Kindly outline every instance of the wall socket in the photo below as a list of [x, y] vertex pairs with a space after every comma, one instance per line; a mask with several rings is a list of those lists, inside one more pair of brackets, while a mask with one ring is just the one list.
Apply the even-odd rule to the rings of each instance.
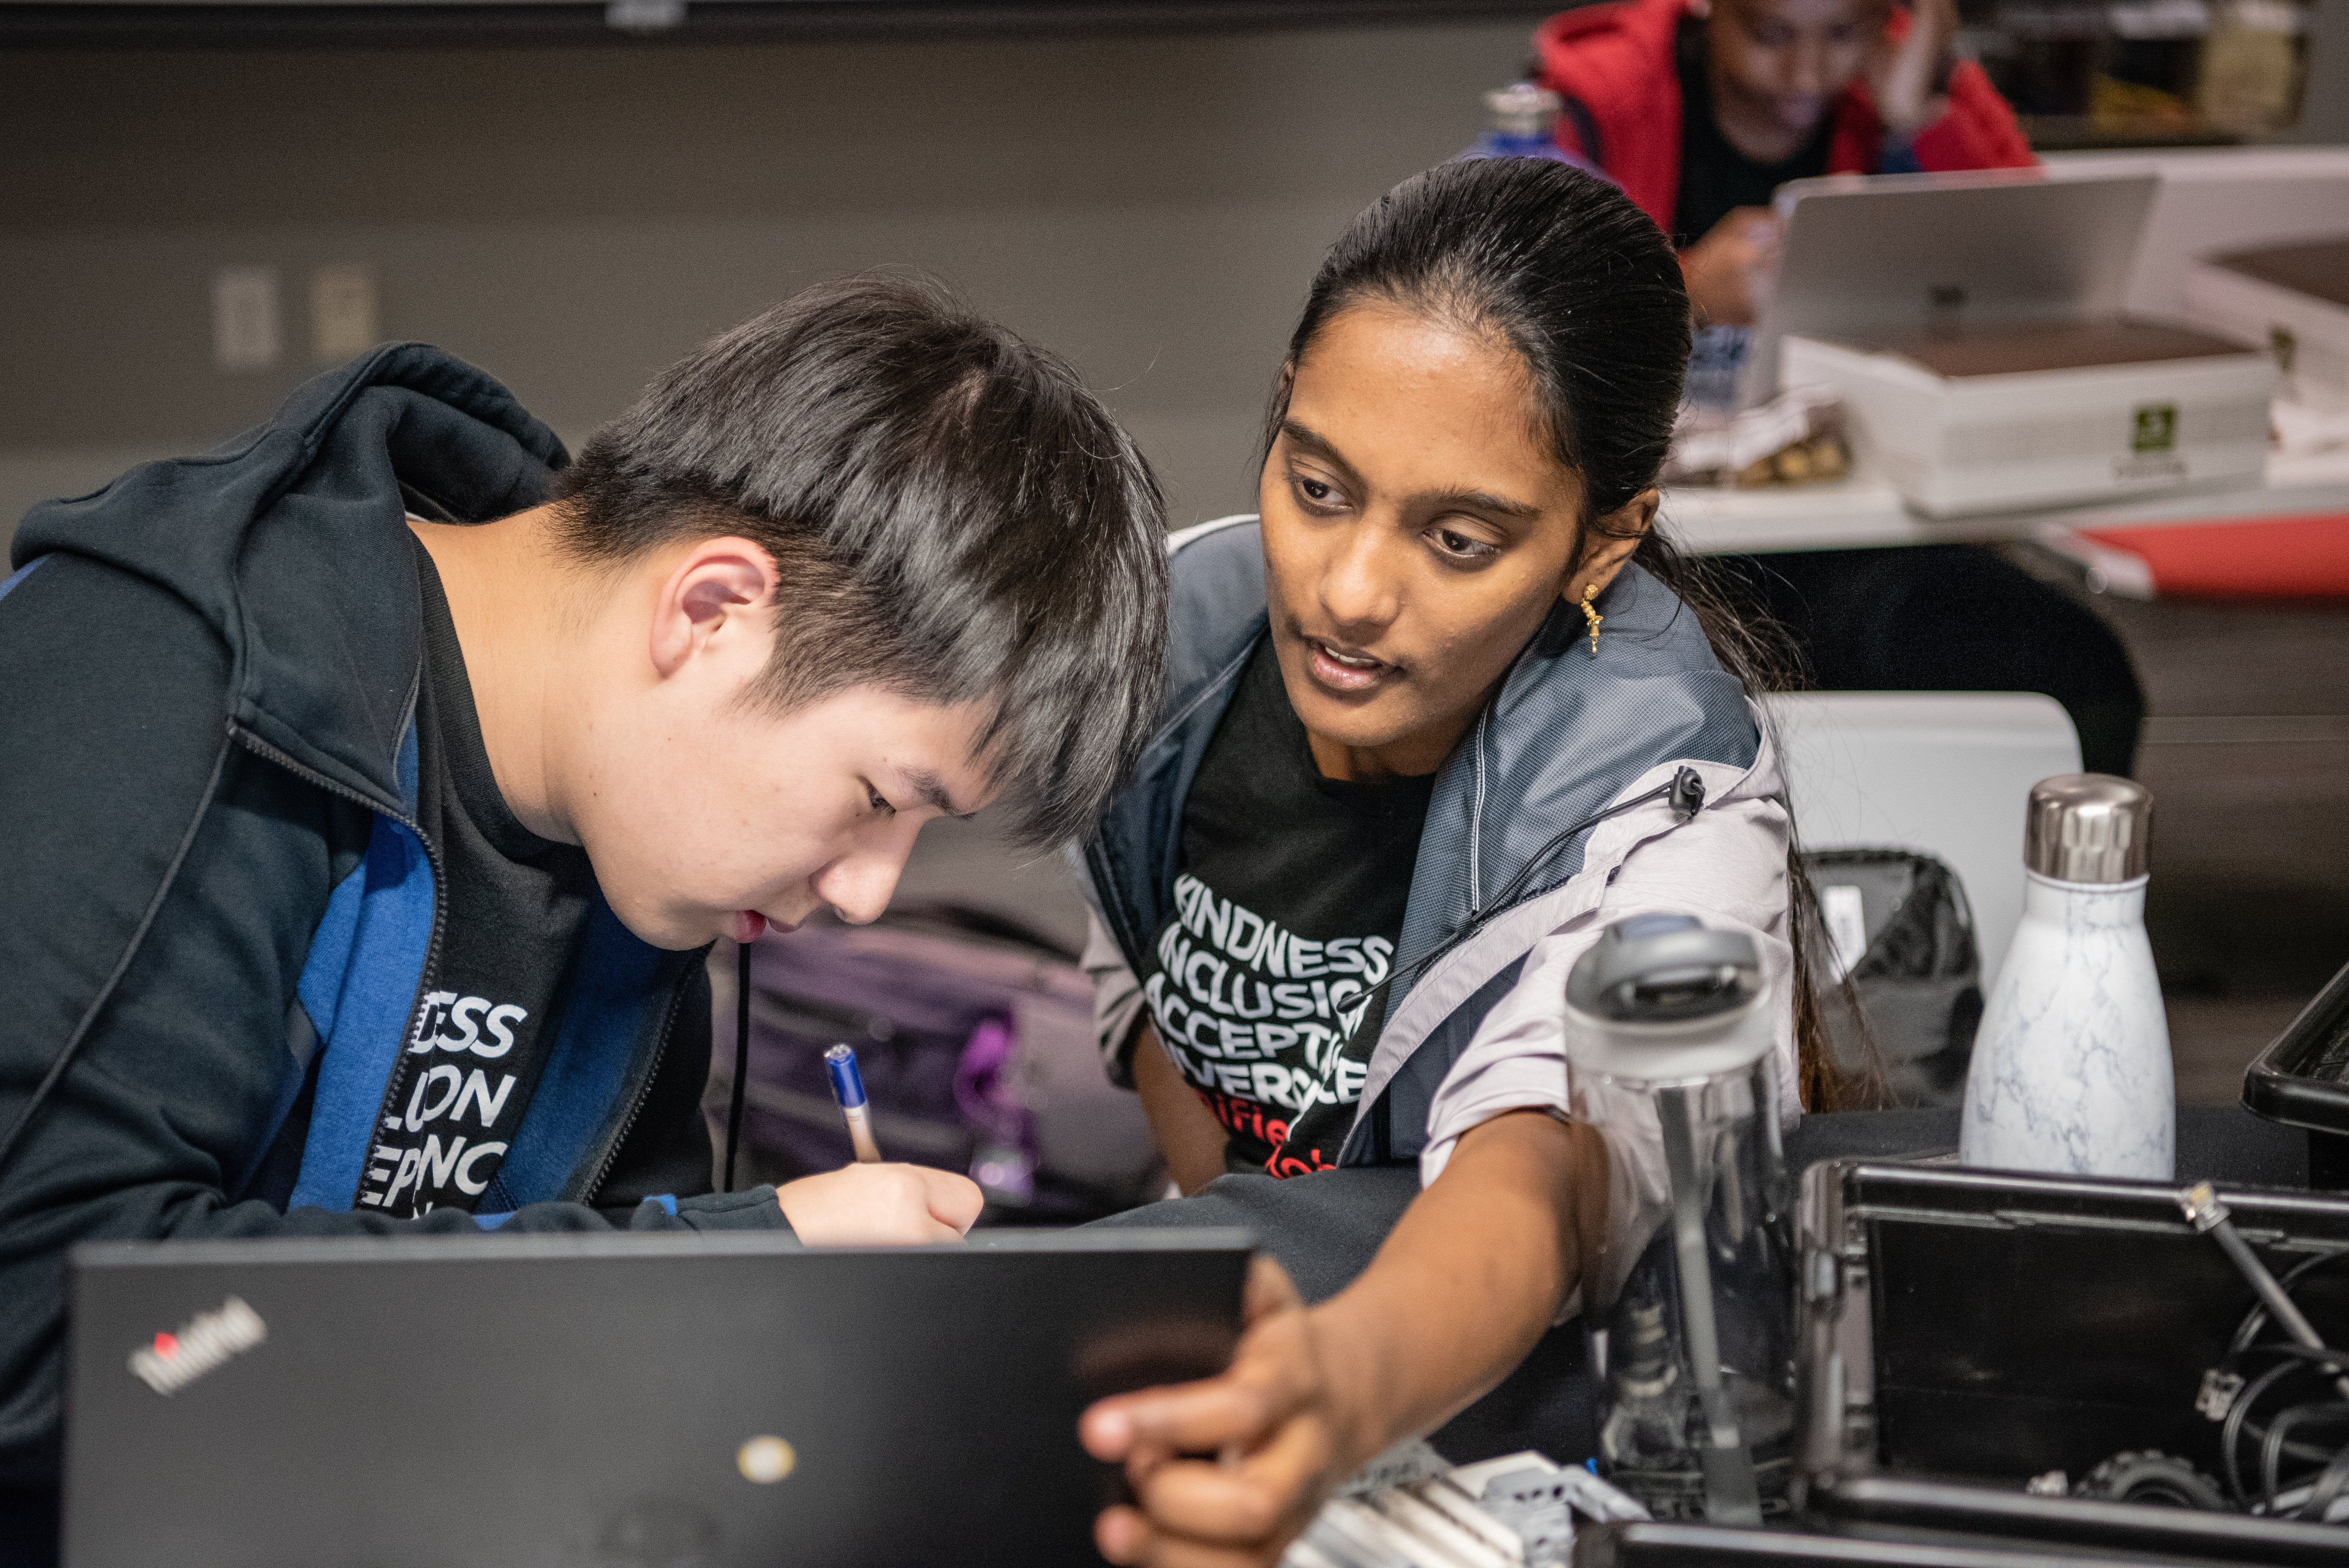
[[319, 364], [338, 364], [366, 353], [380, 340], [377, 282], [372, 268], [361, 263], [343, 263], [321, 267], [314, 273], [309, 284], [313, 356]]
[[276, 364], [282, 350], [278, 275], [274, 267], [234, 264], [216, 269], [212, 280], [212, 340], [215, 368], [224, 372], [248, 372], [268, 369]]

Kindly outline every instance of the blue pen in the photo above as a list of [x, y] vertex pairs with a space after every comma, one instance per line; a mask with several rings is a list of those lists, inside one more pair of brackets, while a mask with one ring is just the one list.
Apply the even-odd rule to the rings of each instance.
[[854, 1050], [849, 1045], [840, 1042], [826, 1051], [824, 1058], [833, 1094], [846, 1122], [858, 1162], [881, 1162], [883, 1158], [873, 1135], [867, 1098]]

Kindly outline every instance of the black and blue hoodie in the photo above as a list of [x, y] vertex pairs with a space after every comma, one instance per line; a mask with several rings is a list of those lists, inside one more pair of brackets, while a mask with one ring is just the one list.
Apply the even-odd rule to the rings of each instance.
[[391, 346], [300, 389], [270, 424], [209, 456], [142, 466], [91, 496], [36, 508], [17, 531], [0, 603], [0, 1130], [18, 1130], [0, 1178], [0, 1489], [52, 1487], [57, 1474], [67, 1247], [85, 1240], [783, 1225], [771, 1188], [710, 1196], [710, 1147], [698, 1107], [709, 1070], [709, 995], [699, 952], [663, 952], [637, 940], [597, 901], [557, 1037], [504, 1164], [476, 1215], [448, 1209], [407, 1221], [353, 1208], [366, 1154], [412, 1010], [434, 979], [442, 897], [439, 848], [416, 826], [416, 706], [423, 659], [422, 604], [406, 512], [481, 522], [543, 501], [565, 455], [559, 441], [488, 377], [427, 346]]

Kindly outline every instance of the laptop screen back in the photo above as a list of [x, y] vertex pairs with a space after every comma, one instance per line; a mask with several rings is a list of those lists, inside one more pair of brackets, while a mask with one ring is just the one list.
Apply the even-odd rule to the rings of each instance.
[[75, 1568], [548, 1564], [653, 1568], [978, 1563], [1092, 1563], [1091, 1521], [1118, 1483], [1077, 1444], [1077, 1415], [1099, 1394], [1211, 1374], [1226, 1361], [1237, 1333], [1248, 1239], [1239, 1233], [1120, 1232], [992, 1234], [977, 1245], [935, 1250], [802, 1251], [782, 1238], [570, 1236], [99, 1245], [75, 1253], [65, 1560]]
[[2152, 174], [2054, 181], [2028, 170], [1892, 176], [1837, 176], [1793, 181], [1779, 190], [1775, 208], [1785, 227], [1778, 275], [1760, 313], [1740, 388], [1741, 406], [1764, 403], [1778, 391], [1778, 343], [1788, 335], [1844, 341], [1989, 325], [2079, 320], [2120, 312], [2138, 238], [2158, 184]]

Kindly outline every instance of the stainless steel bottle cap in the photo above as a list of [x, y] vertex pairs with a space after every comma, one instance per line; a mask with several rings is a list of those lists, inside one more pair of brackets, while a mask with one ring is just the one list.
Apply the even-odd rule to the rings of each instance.
[[2024, 858], [2027, 870], [2053, 880], [2082, 883], [2120, 883], [2147, 874], [2153, 797], [2143, 786], [2124, 778], [2097, 774], [2060, 775], [2041, 781], [2032, 788], [2027, 816]]

